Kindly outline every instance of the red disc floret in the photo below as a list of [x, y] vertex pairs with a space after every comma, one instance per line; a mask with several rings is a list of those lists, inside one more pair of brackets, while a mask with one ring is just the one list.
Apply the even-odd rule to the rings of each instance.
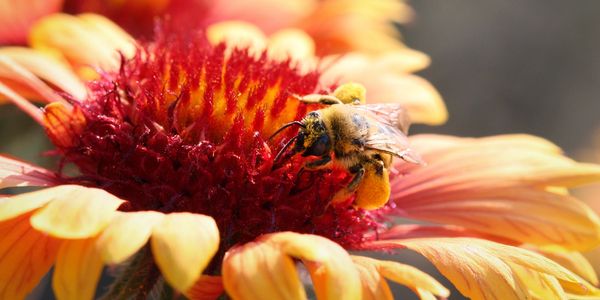
[[380, 213], [357, 210], [349, 205], [331, 205], [330, 201], [334, 194], [348, 183], [349, 176], [345, 170], [300, 171], [305, 159], [296, 155], [273, 167], [274, 154], [297, 133], [291, 128], [269, 142], [268, 137], [284, 123], [301, 119], [307, 112], [319, 108], [299, 103], [292, 95], [312, 93], [319, 90], [317, 72], [302, 74], [289, 62], [271, 61], [266, 55], [254, 56], [246, 50], [229, 50], [223, 45], [211, 46], [201, 33], [193, 36], [161, 36], [154, 42], [141, 46], [135, 59], [124, 60], [118, 73], [104, 74], [100, 80], [90, 83], [91, 95], [86, 102], [73, 102], [80, 126], [59, 133], [68, 136], [71, 143], [60, 143], [54, 128], [47, 128], [64, 162], [76, 165], [81, 173], [76, 176], [64, 176], [67, 182], [102, 188], [128, 201], [119, 209], [127, 211], [154, 210], [167, 213], [184, 211], [209, 215], [215, 219], [221, 232], [222, 249], [254, 239], [264, 233], [289, 230], [326, 236], [349, 248], [359, 247], [366, 233], [382, 227]]

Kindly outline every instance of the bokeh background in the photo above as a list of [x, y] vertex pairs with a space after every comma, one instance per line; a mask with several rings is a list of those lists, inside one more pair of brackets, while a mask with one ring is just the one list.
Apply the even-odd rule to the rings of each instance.
[[[483, 1], [467, 0], [441, 1], [421, 1], [411, 1], [416, 13], [416, 20], [401, 29], [407, 44], [430, 55], [433, 61], [431, 67], [420, 73], [436, 86], [446, 101], [450, 114], [450, 121], [444, 126], [432, 130], [438, 132], [472, 136], [524, 132], [543, 136], [559, 144], [572, 155], [581, 148], [589, 146], [590, 136], [600, 125], [600, 1], [528, 0]], [[432, 131], [429, 127], [418, 131]]]
[[[412, 133], [431, 132], [467, 136], [481, 136], [508, 133], [531, 133], [547, 138], [557, 143], [570, 155], [592, 160], [593, 152], [583, 150], [592, 147], [594, 134], [600, 127], [600, 1], [590, 0], [567, 1], [561, 0], [508, 0], [496, 1], [456, 0], [451, 1], [421, 0], [410, 2], [416, 13], [415, 21], [401, 28], [403, 38], [408, 45], [429, 54], [433, 64], [419, 74], [432, 82], [444, 98], [450, 113], [450, 120], [446, 125], [436, 128], [415, 126]], [[51, 149], [40, 128], [12, 106], [0, 106], [0, 152], [48, 166], [53, 166], [39, 151]], [[415, 255], [403, 254], [402, 260], [409, 259], [435, 272], [431, 266]], [[456, 291], [449, 299], [461, 299]], [[600, 143], [597, 153], [600, 162]]]
[[[544, 137], [560, 145], [568, 155], [582, 160], [600, 162], [600, 17], [600, 2], [591, 0], [572, 1], [550, 0], [513, 0], [493, 1], [459, 0], [447, 1], [422, 0], [410, 2], [416, 13], [415, 21], [401, 28], [406, 45], [429, 54], [433, 64], [419, 74], [432, 82], [444, 98], [450, 114], [449, 123], [440, 127], [414, 127], [413, 133], [432, 132], [465, 136], [482, 136], [507, 133], [529, 133]], [[600, 187], [594, 186], [576, 192], [600, 212]], [[433, 274], [435, 270], [430, 264], [417, 256], [406, 253], [405, 259], [410, 259]], [[600, 272], [600, 251], [587, 254]], [[463, 299], [454, 290], [450, 299]]]

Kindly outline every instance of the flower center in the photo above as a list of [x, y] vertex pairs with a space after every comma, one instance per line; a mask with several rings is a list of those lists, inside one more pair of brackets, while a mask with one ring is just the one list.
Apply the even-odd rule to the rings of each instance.
[[235, 50], [228, 54], [223, 45], [211, 46], [202, 35], [190, 37], [163, 37], [143, 47], [134, 59], [123, 62], [120, 72], [105, 75], [102, 79], [90, 84], [92, 95], [88, 101], [75, 104], [71, 112], [52, 105], [46, 108], [47, 131], [65, 162], [75, 164], [82, 173], [76, 177], [63, 175], [66, 182], [99, 187], [129, 201], [119, 209], [127, 211], [152, 210], [170, 212], [186, 211], [208, 215], [216, 219], [225, 249], [234, 244], [249, 241], [264, 233], [288, 230], [323, 235], [349, 247], [357, 246], [363, 241], [365, 233], [379, 227], [380, 213], [357, 210], [348, 205], [330, 205], [332, 196], [349, 182], [350, 177], [345, 170], [325, 170], [300, 172], [304, 157], [287, 158], [281, 165], [273, 166], [275, 154], [296, 132], [290, 128], [270, 142], [267, 138], [285, 123], [299, 119], [319, 106], [302, 104], [292, 96], [313, 93], [318, 87], [319, 73], [300, 74], [289, 62], [273, 62], [265, 56], [254, 57], [245, 50]]

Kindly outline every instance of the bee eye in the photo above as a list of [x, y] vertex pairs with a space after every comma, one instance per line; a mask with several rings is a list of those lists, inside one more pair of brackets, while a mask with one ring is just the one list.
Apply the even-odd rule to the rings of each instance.
[[306, 156], [311, 156], [309, 155], [317, 156], [321, 156], [325, 154], [329, 151], [331, 146], [329, 136], [325, 134], [323, 134], [301, 155]]

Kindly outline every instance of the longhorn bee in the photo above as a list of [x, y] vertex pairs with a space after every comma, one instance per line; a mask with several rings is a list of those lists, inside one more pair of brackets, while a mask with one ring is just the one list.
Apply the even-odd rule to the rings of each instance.
[[300, 121], [295, 121], [284, 125], [273, 134], [271, 138], [286, 128], [295, 125], [300, 127], [297, 135], [287, 142], [274, 158], [276, 163], [288, 147], [294, 143], [290, 156], [300, 153], [303, 157], [316, 156], [317, 158], [304, 164], [303, 170], [316, 170], [333, 166], [338, 166], [348, 171], [353, 177], [349, 184], [334, 196], [332, 203], [343, 201], [355, 193], [355, 206], [369, 210], [379, 208], [387, 203], [390, 195], [389, 171], [394, 155], [410, 163], [421, 163], [419, 156], [410, 149], [407, 138], [409, 120], [406, 111], [398, 104], [364, 104], [366, 90], [361, 84], [347, 83], [337, 88], [332, 95], [313, 94], [302, 96], [293, 95], [301, 102], [328, 105], [325, 108], [310, 112]]

